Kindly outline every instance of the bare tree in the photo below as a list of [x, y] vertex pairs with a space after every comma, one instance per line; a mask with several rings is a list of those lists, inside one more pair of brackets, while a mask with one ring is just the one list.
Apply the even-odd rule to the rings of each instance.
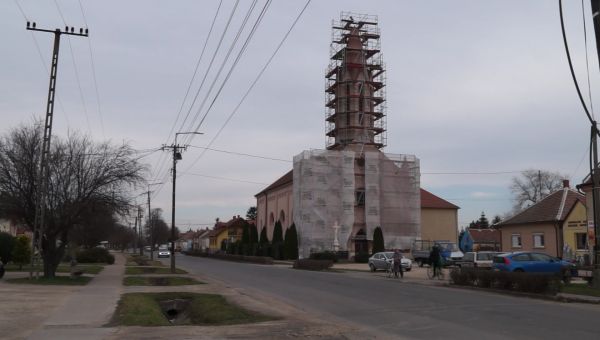
[[[88, 137], [77, 134], [70, 134], [66, 139], [54, 138], [50, 154], [48, 158], [49, 166], [45, 204], [45, 217], [42, 238], [42, 253], [45, 277], [54, 277], [58, 265], [64, 254], [70, 233], [74, 226], [85, 222], [85, 212], [97, 205], [109, 208], [117, 214], [126, 214], [130, 207], [130, 192], [132, 187], [143, 181], [144, 168], [134, 156], [134, 150], [128, 145], [114, 146], [108, 143], [94, 143]], [[9, 134], [0, 139], [0, 216], [9, 217], [33, 229], [38, 186], [37, 177], [42, 141], [42, 127], [39, 122], [31, 126], [21, 126], [12, 130]]]
[[150, 218], [151, 222], [147, 220], [145, 227], [147, 238], [152, 250], [156, 244], [166, 244], [170, 237], [170, 230], [163, 217], [162, 216], [162, 209], [158, 208], [153, 208], [151, 214]]
[[567, 179], [567, 176], [556, 172], [541, 170], [537, 170], [530, 169], [521, 172], [520, 176], [512, 178], [510, 189], [514, 196], [514, 212], [518, 212], [530, 205], [539, 201], [551, 193], [561, 188], [562, 186], [562, 180]]

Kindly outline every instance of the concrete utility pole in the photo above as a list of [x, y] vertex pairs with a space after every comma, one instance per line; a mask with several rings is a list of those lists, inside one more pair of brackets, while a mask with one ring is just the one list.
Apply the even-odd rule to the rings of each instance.
[[[76, 33], [74, 28], [66, 26], [64, 32], [57, 28], [54, 30], [36, 28], [36, 23], [27, 22], [27, 30], [51, 33], [54, 33], [54, 44], [51, 62], [50, 77], [44, 129], [44, 135], [42, 145], [42, 152], [38, 171], [37, 184], [36, 206], [33, 233], [30, 278], [32, 278], [34, 269], [42, 256], [44, 225], [45, 202], [47, 186], [47, 181], [49, 176], [48, 159], [50, 148], [56, 86], [57, 72], [60, 41], [60, 37], [62, 34], [88, 37], [88, 29], [79, 28], [79, 33]], [[36, 278], [39, 278], [39, 266], [36, 272]]]
[[175, 212], [176, 190], [176, 168], [177, 160], [182, 160], [181, 152], [179, 151], [185, 150], [188, 146], [181, 146], [177, 144], [177, 139], [178, 135], [189, 134], [203, 134], [199, 132], [177, 132], [175, 136], [174, 144], [170, 146], [163, 145], [162, 150], [171, 149], [173, 158], [172, 177], [172, 212], [171, 235], [171, 273], [176, 273], [175, 260]]
[[[595, 288], [600, 289], [600, 247], [599, 243], [600, 229], [600, 169], [598, 165], [598, 152], [597, 139], [599, 131], [595, 119], [592, 123], [591, 132], [592, 139], [591, 143], [592, 149], [592, 156], [593, 162], [590, 176], [592, 180], [593, 186], [592, 190], [593, 204], [594, 228], [594, 246], [593, 259], [594, 263], [593, 278], [593, 284]], [[591, 0], [592, 15], [594, 27], [598, 57], [600, 62], [600, 20], [599, 16], [600, 12], [600, 0]]]
[[141, 208], [138, 204], [138, 209], [137, 216], [136, 220], [139, 221], [139, 252], [140, 256], [143, 256], [143, 244], [144, 246], [143, 237], [142, 218]]

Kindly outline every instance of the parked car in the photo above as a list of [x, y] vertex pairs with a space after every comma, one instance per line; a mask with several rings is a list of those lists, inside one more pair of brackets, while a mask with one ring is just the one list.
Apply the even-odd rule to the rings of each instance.
[[160, 246], [158, 250], [158, 258], [165, 257], [167, 258], [170, 257], [171, 254], [167, 247]]
[[501, 254], [499, 252], [487, 251], [482, 251], [480, 252], [466, 252], [461, 260], [455, 262], [456, 265], [460, 267], [466, 267], [481, 268], [490, 269], [492, 268], [493, 260], [494, 256]]
[[[369, 258], [368, 263], [370, 270], [373, 272], [377, 270], [386, 270], [393, 259], [394, 252], [380, 252], [376, 253]], [[401, 264], [404, 271], [410, 271], [412, 268], [412, 261], [409, 259], [403, 256], [401, 260]]]
[[493, 258], [493, 267], [495, 270], [515, 272], [542, 273], [553, 273], [561, 276], [564, 281], [568, 282], [572, 276], [577, 276], [577, 271], [576, 266], [572, 263], [553, 257], [543, 253], [531, 252], [513, 252], [515, 253], [499, 254]]
[[145, 251], [151, 251], [151, 247], [150, 246], [146, 246], [144, 247]]

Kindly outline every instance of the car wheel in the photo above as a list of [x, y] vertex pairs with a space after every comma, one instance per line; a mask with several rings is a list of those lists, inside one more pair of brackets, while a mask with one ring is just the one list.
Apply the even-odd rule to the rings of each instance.
[[569, 284], [571, 281], [571, 274], [569, 270], [564, 270], [563, 273], [562, 278], [562, 282], [563, 280], [564, 284]]
[[406, 271], [407, 272], [411, 271], [411, 268], [406, 268], [405, 272]]
[[369, 263], [370, 270], [371, 272], [375, 272], [376, 270], [375, 266], [371, 263], [370, 265]]
[[417, 264], [419, 267], [423, 267], [423, 263], [424, 264], [422, 260], [418, 259], [417, 261], [416, 259]]

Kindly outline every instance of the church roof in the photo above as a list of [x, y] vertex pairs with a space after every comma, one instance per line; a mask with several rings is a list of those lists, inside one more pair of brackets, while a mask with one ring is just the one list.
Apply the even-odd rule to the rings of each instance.
[[255, 195], [255, 197], [265, 193], [266, 192], [271, 190], [285, 185], [290, 184], [293, 182], [293, 169], [292, 169], [263, 190]]
[[421, 208], [447, 209], [459, 209], [459, 207], [421, 188], [420, 190], [421, 204]]

